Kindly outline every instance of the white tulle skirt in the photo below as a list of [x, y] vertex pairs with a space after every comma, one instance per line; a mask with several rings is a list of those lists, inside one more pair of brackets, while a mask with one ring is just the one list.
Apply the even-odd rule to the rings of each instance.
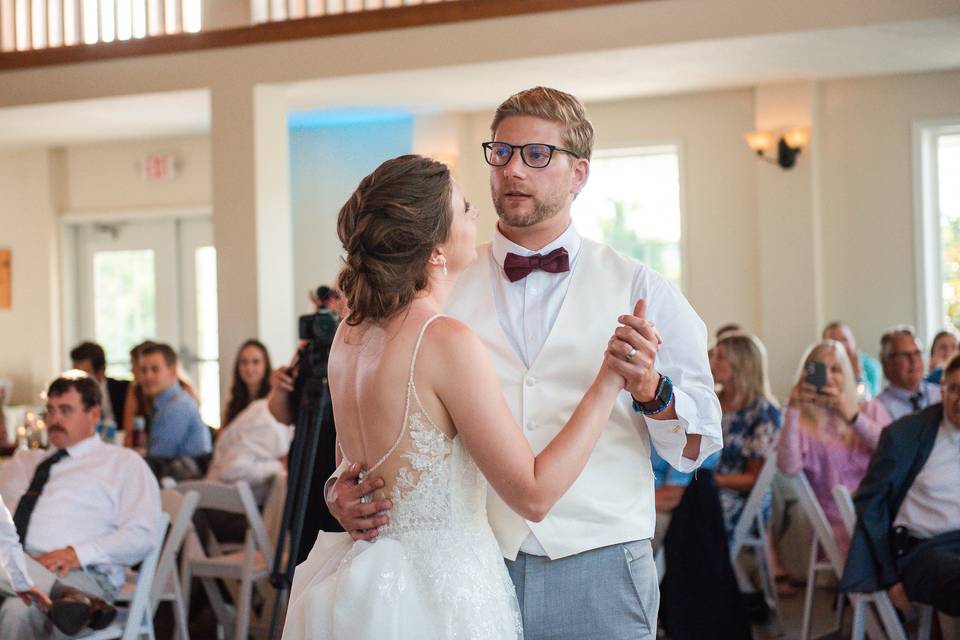
[[346, 533], [321, 533], [307, 559], [296, 568], [282, 640], [348, 639], [353, 640], [447, 640], [453, 638], [476, 640], [508, 640], [522, 637], [522, 627], [515, 594], [493, 536], [466, 536], [462, 533], [425, 532], [400, 539], [382, 536], [374, 542], [354, 542]]

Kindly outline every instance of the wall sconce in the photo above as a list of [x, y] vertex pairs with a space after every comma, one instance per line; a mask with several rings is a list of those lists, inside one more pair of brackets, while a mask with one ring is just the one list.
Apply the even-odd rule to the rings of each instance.
[[[797, 155], [809, 144], [811, 130], [807, 127], [797, 127], [786, 131], [778, 138], [776, 133], [769, 131], [753, 131], [744, 135], [747, 145], [761, 158], [766, 161], [777, 164], [784, 169], [789, 169], [795, 165]], [[772, 153], [776, 148], [776, 158], [769, 156], [768, 152]]]

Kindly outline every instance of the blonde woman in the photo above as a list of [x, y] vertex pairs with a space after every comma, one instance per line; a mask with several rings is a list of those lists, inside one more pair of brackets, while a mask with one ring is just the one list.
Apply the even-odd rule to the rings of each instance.
[[711, 354], [711, 365], [721, 405], [724, 446], [715, 473], [715, 479], [719, 489], [728, 538], [735, 529], [747, 497], [752, 489], [779, 430], [782, 420], [781, 410], [770, 392], [766, 369], [766, 352], [761, 342], [754, 336], [742, 333], [727, 333], [718, 342]]
[[[840, 550], [846, 555], [849, 544], [849, 537], [832, 495], [832, 488], [840, 483], [852, 490], [856, 489], [864, 475], [882, 430], [892, 420], [879, 400], [859, 401], [853, 372], [844, 348], [834, 340], [823, 340], [810, 347], [804, 355], [784, 420], [783, 432], [778, 448], [778, 466], [784, 474], [793, 475], [804, 471], [830, 523]], [[818, 386], [810, 383], [807, 372], [815, 368], [818, 362], [826, 371], [825, 384]]]

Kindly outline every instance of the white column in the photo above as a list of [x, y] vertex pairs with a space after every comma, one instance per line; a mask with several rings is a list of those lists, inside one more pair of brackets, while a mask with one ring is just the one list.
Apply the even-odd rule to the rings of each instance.
[[233, 358], [240, 343], [251, 336], [261, 339], [277, 362], [286, 362], [296, 345], [296, 334], [293, 293], [293, 275], [288, 137], [282, 89], [270, 86], [226, 85], [212, 88], [211, 147], [214, 239], [218, 254], [219, 339], [222, 364], [221, 387], [227, 385]]

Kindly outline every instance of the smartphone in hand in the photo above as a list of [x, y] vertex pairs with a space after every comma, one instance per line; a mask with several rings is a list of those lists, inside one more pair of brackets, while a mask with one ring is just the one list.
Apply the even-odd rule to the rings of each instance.
[[827, 376], [826, 365], [821, 362], [811, 362], [806, 364], [804, 369], [805, 373], [805, 383], [816, 387], [819, 394], [827, 384]]

